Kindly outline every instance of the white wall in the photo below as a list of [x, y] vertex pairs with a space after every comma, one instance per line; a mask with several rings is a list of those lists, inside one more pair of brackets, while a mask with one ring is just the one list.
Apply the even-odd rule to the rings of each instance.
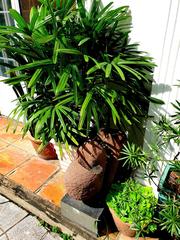
[[[133, 27], [131, 37], [133, 42], [140, 42], [140, 50], [146, 51], [153, 57], [157, 67], [155, 68], [154, 75], [155, 82], [152, 91], [152, 95], [161, 99], [166, 103], [158, 109], [157, 105], [150, 104], [149, 114], [157, 113], [155, 117], [158, 118], [161, 112], [163, 114], [172, 114], [174, 110], [171, 103], [176, 100], [180, 100], [180, 88], [174, 86], [180, 78], [180, 13], [180, 0], [118, 0], [114, 0], [114, 6], [117, 7], [124, 5], [129, 5], [131, 9], [132, 13]], [[177, 152], [177, 147], [174, 143], [162, 153], [166, 159], [173, 159], [174, 154]], [[145, 146], [152, 141], [153, 143], [153, 135], [151, 131], [147, 131], [152, 127], [148, 122], [145, 138]], [[159, 177], [164, 169], [165, 164], [159, 164]], [[107, 4], [111, 1], [103, 0], [104, 4]], [[157, 195], [156, 187], [153, 183], [152, 185]], [[156, 184], [158, 184], [159, 178], [156, 179]]]
[[[16, 96], [14, 92], [11, 87], [4, 84], [5, 83], [0, 82], [0, 113], [4, 115], [8, 116], [12, 110], [15, 106], [15, 102], [13, 102], [16, 98]], [[0, 80], [4, 79], [0, 77]]]
[[[124, 5], [129, 5], [132, 12], [133, 27], [131, 36], [132, 42], [140, 42], [140, 49], [146, 51], [153, 57], [155, 62], [157, 66], [154, 73], [154, 78], [156, 82], [155, 88], [152, 93], [164, 100], [166, 104], [164, 108], [167, 112], [171, 112], [172, 108], [170, 102], [178, 98], [180, 94], [177, 88], [172, 85], [177, 84], [177, 79], [180, 79], [180, 73], [178, 68], [180, 61], [180, 56], [179, 52], [180, 42], [180, 1], [178, 0], [153, 0], [149, 1], [147, 0], [114, 0], [114, 7], [118, 7]], [[103, 0], [104, 5], [108, 4], [111, 1]], [[162, 88], [162, 84], [168, 85]], [[162, 90], [164, 92], [157, 93]]]

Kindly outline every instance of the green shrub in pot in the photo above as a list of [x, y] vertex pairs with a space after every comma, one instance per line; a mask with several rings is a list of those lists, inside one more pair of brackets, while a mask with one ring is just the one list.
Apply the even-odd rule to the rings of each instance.
[[59, 143], [64, 142], [68, 146], [69, 142], [78, 145], [80, 138], [97, 132], [100, 127], [109, 128], [113, 126], [125, 131], [131, 124], [142, 121], [142, 116], [146, 115], [149, 101], [158, 101], [149, 96], [154, 65], [151, 58], [144, 53], [138, 50], [138, 44], [130, 43], [129, 35], [132, 27], [130, 9], [126, 6], [112, 9], [112, 2], [103, 8], [101, 1], [93, 0], [90, 9], [85, 9], [85, 0], [77, 0], [77, 8], [73, 8], [75, 1], [71, 0], [64, 1], [60, 0], [55, 1], [51, 0], [40, 0], [40, 7], [31, 9], [29, 22], [25, 21], [15, 10], [11, 9], [10, 14], [17, 23], [16, 27], [0, 26], [0, 48], [5, 51], [8, 57], [16, 61], [18, 67], [8, 65], [11, 78], [4, 79], [4, 83], [12, 86], [17, 96], [18, 101], [12, 115], [19, 119], [24, 114], [25, 118], [24, 135], [29, 129], [35, 138], [40, 138], [45, 145], [52, 138]]
[[[157, 200], [154, 195], [151, 187], [144, 186], [132, 179], [128, 179], [126, 182], [113, 184], [106, 199], [106, 202], [109, 208], [112, 209], [116, 217], [118, 217], [121, 221], [130, 225], [130, 229], [136, 230], [136, 237], [137, 237], [143, 234], [147, 234], [156, 231], [157, 227], [154, 221], [154, 215], [157, 204]], [[122, 228], [118, 230], [123, 231]]]

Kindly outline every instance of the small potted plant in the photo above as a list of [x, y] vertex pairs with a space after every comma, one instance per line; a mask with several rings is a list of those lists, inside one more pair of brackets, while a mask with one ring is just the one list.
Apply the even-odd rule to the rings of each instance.
[[130, 179], [123, 183], [113, 184], [108, 195], [107, 194], [106, 202], [109, 208], [117, 228], [122, 234], [130, 237], [134, 237], [134, 236], [138, 237], [143, 234], [147, 234], [156, 231], [157, 227], [153, 219], [157, 203], [157, 200], [154, 195], [151, 187], [144, 186], [132, 179]]

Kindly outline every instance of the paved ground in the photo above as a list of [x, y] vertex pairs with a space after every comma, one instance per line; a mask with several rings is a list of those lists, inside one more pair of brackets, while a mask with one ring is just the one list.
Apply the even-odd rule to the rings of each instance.
[[31, 215], [26, 211], [21, 208], [1, 195], [0, 196], [0, 240], [58, 240], [63, 239], [58, 236], [58, 235], [51, 233], [48, 232], [44, 227], [40, 226], [39, 222], [36, 217], [35, 217]]
[[20, 122], [15, 133], [13, 131], [14, 127], [18, 124], [13, 120], [7, 133], [6, 129], [10, 122], [7, 117], [0, 116], [0, 173], [5, 176], [14, 181], [18, 184], [20, 184], [25, 188], [35, 193], [44, 199], [49, 201], [58, 207], [60, 207], [60, 202], [62, 198], [65, 194], [64, 179], [64, 173], [60, 165], [60, 161], [58, 159], [50, 160], [45, 160], [37, 156], [37, 154], [34, 149], [27, 135], [23, 140], [22, 137], [22, 125]]

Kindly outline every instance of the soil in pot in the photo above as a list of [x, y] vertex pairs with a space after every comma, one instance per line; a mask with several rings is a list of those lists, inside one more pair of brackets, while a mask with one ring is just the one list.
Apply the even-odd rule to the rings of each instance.
[[180, 194], [180, 183], [179, 185], [180, 177], [180, 172], [172, 171], [171, 171], [168, 178], [167, 182], [167, 186], [177, 194]]

